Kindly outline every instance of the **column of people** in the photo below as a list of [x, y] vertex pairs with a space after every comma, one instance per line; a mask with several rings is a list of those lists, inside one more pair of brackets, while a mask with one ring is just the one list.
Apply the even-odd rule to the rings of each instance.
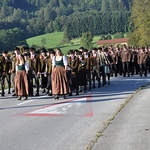
[[122, 48], [118, 47], [105, 47], [93, 48], [90, 51], [82, 47], [79, 48], [79, 50], [70, 50], [66, 56], [62, 53], [61, 49], [57, 48], [56, 50], [51, 49], [51, 48], [47, 50], [44, 48], [37, 50], [33, 47], [29, 48], [28, 47], [24, 48], [24, 53], [20, 53], [20, 48], [16, 47], [11, 56], [7, 51], [3, 51], [0, 57], [0, 74], [1, 92], [1, 96], [5, 96], [5, 78], [8, 84], [8, 95], [12, 92], [9, 90], [13, 87], [13, 96], [17, 96], [20, 101], [23, 96], [25, 100], [30, 96], [40, 96], [40, 88], [43, 89], [42, 93], [46, 93], [50, 96], [54, 96], [54, 99], [59, 99], [61, 94], [65, 100], [66, 95], [72, 96], [73, 91], [75, 90], [75, 94], [78, 95], [83, 91], [84, 92], [93, 88], [96, 88], [96, 79], [98, 88], [106, 84], [110, 84], [110, 78], [114, 76], [116, 77], [119, 75], [124, 77], [128, 76], [132, 76], [138, 73], [142, 78], [143, 74], [146, 78], [148, 72], [150, 72], [150, 48], [146, 47], [134, 48], [136, 47], [127, 47], [125, 44]]

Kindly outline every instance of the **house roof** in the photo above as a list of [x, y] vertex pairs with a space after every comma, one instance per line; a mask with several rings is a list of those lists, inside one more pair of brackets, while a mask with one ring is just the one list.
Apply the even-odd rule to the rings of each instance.
[[128, 38], [119, 38], [121, 39], [116, 39], [104, 40], [100, 40], [98, 41], [98, 45], [106, 44], [110, 44], [115, 43], [113, 44], [118, 43], [126, 43], [128, 40]]

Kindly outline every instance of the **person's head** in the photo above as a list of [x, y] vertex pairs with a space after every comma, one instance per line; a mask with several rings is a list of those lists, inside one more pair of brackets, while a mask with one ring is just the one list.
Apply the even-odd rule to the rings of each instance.
[[92, 48], [92, 53], [96, 53], [97, 52], [97, 48]]
[[49, 52], [49, 55], [51, 59], [55, 56], [55, 51], [53, 50]]
[[81, 51], [79, 53], [78, 51], [78, 56], [79, 60], [83, 60], [84, 58], [84, 57]]
[[29, 48], [29, 50], [30, 54], [34, 54], [36, 49], [33, 47]]
[[57, 48], [55, 51], [55, 55], [58, 56], [63, 56], [63, 54], [60, 48]]
[[30, 56], [30, 53], [28, 52], [29, 53], [25, 52], [24, 55], [25, 60], [28, 60]]
[[69, 52], [69, 57], [73, 58], [74, 56], [74, 52], [75, 51], [71, 50]]
[[47, 55], [50, 56], [50, 53], [54, 51], [52, 48], [48, 48], [47, 51]]
[[103, 52], [102, 51], [102, 47], [99, 47], [97, 51], [99, 53]]
[[4, 57], [7, 57], [8, 53], [8, 51], [3, 51], [2, 54]]
[[29, 53], [29, 47], [25, 46], [24, 49], [24, 53], [27, 52], [25, 53]]
[[20, 54], [20, 49], [17, 47], [15, 47], [14, 52], [16, 55]]
[[40, 52], [42, 56], [44, 56], [45, 57], [47, 52], [45, 48], [42, 48]]

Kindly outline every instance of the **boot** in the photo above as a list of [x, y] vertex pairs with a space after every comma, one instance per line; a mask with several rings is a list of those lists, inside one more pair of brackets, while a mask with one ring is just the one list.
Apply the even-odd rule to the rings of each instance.
[[21, 96], [18, 96], [18, 100], [21, 100]]

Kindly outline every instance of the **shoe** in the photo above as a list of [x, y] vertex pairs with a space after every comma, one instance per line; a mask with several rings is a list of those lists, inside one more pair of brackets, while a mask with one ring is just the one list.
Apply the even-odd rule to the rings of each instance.
[[27, 96], [26, 97], [25, 95], [24, 100], [27, 100]]
[[39, 93], [36, 93], [35, 96], [39, 96]]
[[79, 93], [76, 93], [76, 95], [79, 95]]
[[69, 93], [68, 96], [72, 96], [72, 93]]
[[54, 98], [55, 100], [59, 100], [59, 96], [58, 98], [57, 94]]
[[66, 95], [64, 95], [63, 98], [66, 99]]
[[18, 100], [21, 100], [21, 96], [20, 97], [19, 95]]
[[49, 94], [49, 91], [45, 92], [48, 94]]
[[16, 96], [15, 92], [12, 96]]
[[10, 90], [9, 92], [8, 90], [8, 94], [11, 94]]
[[15, 92], [14, 88], [12, 91], [13, 92]]
[[45, 89], [41, 92], [44, 93], [46, 92]]
[[4, 95], [5, 94], [1, 94], [2, 98]]
[[48, 93], [48, 96], [52, 96], [52, 94], [50, 93]]

